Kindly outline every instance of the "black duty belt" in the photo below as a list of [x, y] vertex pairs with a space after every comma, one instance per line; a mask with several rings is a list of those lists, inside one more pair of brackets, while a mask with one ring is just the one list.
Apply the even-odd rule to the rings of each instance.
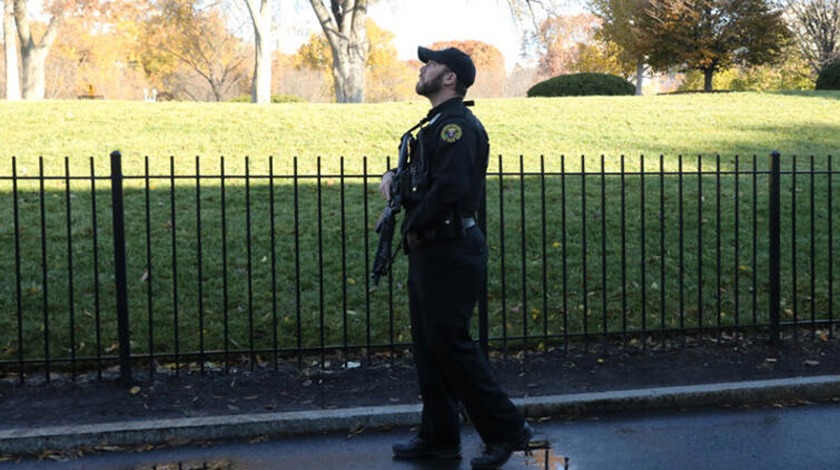
[[[406, 240], [409, 246], [414, 246], [423, 242], [427, 242], [458, 238], [452, 231], [442, 230], [434, 228], [417, 232], [408, 232], [406, 235]], [[477, 225], [475, 217], [465, 217], [461, 219], [462, 230], [467, 230]], [[446, 226], [452, 223], [448, 220], [443, 222]]]

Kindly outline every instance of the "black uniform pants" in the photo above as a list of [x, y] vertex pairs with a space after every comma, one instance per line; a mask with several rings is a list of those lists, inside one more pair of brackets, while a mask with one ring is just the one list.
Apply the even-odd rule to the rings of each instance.
[[487, 247], [483, 234], [476, 226], [467, 230], [465, 239], [425, 242], [409, 248], [409, 301], [416, 367], [423, 403], [422, 422], [419, 436], [430, 443], [444, 445], [460, 443], [460, 420], [458, 401], [462, 403], [484, 443], [506, 442], [514, 438], [523, 425], [523, 417], [493, 379], [489, 365], [480, 349], [470, 336], [470, 324], [473, 311], [486, 276]]

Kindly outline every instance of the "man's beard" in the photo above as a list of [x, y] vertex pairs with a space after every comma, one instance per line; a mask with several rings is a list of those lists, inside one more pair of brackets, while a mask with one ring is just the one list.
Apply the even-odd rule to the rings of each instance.
[[444, 73], [439, 73], [436, 77], [426, 82], [420, 81], [416, 84], [415, 90], [417, 94], [423, 96], [428, 97], [439, 92], [442, 88], [442, 84], [443, 78]]

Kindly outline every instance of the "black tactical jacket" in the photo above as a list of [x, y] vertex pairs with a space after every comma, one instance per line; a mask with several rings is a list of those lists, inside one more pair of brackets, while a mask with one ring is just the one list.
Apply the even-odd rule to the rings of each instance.
[[489, 140], [484, 127], [463, 102], [462, 98], [453, 98], [431, 109], [428, 114], [429, 123], [418, 132], [417, 143], [408, 166], [413, 177], [410, 185], [402, 184], [405, 191], [403, 199], [407, 213], [402, 229], [403, 233], [433, 230], [442, 223], [455, 217], [471, 217], [479, 210], [484, 191], [489, 152]]

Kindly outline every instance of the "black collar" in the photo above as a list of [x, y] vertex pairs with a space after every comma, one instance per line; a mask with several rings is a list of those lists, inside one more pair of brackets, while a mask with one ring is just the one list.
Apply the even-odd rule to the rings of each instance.
[[455, 97], [446, 101], [431, 109], [427, 115], [427, 117], [431, 119], [431, 117], [448, 109], [458, 106], [463, 106], [464, 104], [462, 97]]

